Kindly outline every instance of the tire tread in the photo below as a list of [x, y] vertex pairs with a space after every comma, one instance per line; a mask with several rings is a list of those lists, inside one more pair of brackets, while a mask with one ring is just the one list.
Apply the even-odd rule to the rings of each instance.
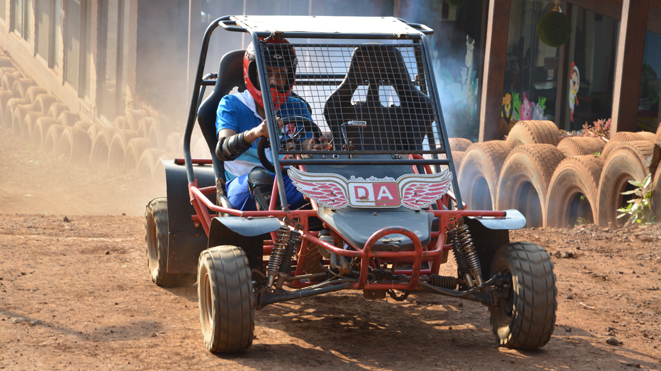
[[513, 320], [509, 325], [509, 330], [505, 337], [499, 336], [498, 331], [501, 325], [495, 313], [500, 309], [491, 307], [492, 314], [491, 319], [494, 333], [501, 346], [505, 346], [509, 348], [529, 350], [539, 349], [549, 341], [552, 335], [556, 319], [557, 301], [556, 279], [548, 253], [540, 246], [526, 242], [517, 242], [505, 245], [498, 251], [494, 260], [494, 269], [498, 259], [505, 259], [511, 271], [514, 294], [514, 299], [512, 316]]
[[[201, 299], [204, 287], [200, 281], [199, 290], [201, 317], [206, 346], [209, 351], [219, 353], [233, 353], [247, 350], [252, 344], [254, 329], [254, 310], [252, 294], [252, 282], [247, 258], [245, 254], [240, 248], [233, 246], [217, 246], [204, 251], [200, 256], [198, 272], [202, 271], [202, 265], [206, 266], [212, 279], [211, 283], [214, 324], [211, 328], [205, 328], [204, 319], [204, 307]], [[202, 277], [198, 278], [202, 281]]]

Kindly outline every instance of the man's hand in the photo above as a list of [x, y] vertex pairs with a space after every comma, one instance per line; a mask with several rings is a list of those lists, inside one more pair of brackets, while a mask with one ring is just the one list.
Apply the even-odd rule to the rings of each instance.
[[310, 151], [317, 151], [317, 150], [321, 151], [330, 149], [327, 134], [322, 134], [320, 138], [311, 138], [304, 141], [302, 145], [303, 150]]
[[[260, 125], [255, 128], [250, 130], [248, 135], [249, 139], [248, 140], [252, 142], [260, 137], [264, 137], [269, 138], [268, 125], [266, 120], [264, 120]], [[280, 129], [284, 128], [283, 127], [283, 123], [281, 118], [277, 117], [276, 120]]]

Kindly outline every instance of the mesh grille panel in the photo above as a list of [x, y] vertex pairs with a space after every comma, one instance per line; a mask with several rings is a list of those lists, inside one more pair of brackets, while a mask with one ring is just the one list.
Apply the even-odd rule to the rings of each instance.
[[[346, 154], [357, 153], [380, 154], [426, 154], [443, 153], [440, 138], [441, 134], [433, 103], [428, 94], [431, 89], [425, 71], [419, 44], [412, 43], [390, 44], [293, 44], [298, 61], [296, 72], [296, 82], [292, 91], [307, 103], [311, 111], [311, 118], [318, 128], [319, 133], [301, 120], [290, 119], [284, 131], [298, 140], [282, 142], [279, 152], [283, 154]], [[261, 44], [262, 59], [267, 66], [268, 86], [263, 91], [273, 88], [283, 91], [289, 81], [286, 77], [291, 71], [285, 58], [279, 58]], [[314, 132], [316, 138], [321, 134], [329, 140], [329, 145], [312, 151], [309, 138], [313, 135], [309, 132]], [[282, 111], [276, 111], [275, 116], [284, 116]]]

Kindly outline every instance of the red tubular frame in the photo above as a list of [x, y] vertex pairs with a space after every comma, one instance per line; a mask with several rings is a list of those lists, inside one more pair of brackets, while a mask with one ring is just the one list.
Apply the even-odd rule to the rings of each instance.
[[[217, 214], [211, 214], [209, 210], [220, 214], [225, 213], [231, 215], [250, 219], [254, 217], [284, 217], [301, 220], [297, 228], [289, 226], [292, 230], [298, 230], [304, 239], [296, 260], [296, 271], [291, 273], [297, 276], [304, 274], [303, 267], [309, 244], [313, 243], [341, 256], [361, 259], [359, 281], [349, 287], [353, 289], [384, 289], [413, 290], [417, 289], [420, 276], [438, 273], [443, 253], [451, 249], [451, 245], [445, 243], [445, 232], [450, 226], [450, 218], [467, 217], [505, 217], [505, 211], [473, 211], [465, 210], [465, 206], [460, 210], [448, 210], [449, 201], [455, 198], [448, 193], [436, 202], [438, 210], [427, 210], [439, 219], [439, 232], [431, 232], [431, 242], [426, 246], [422, 246], [421, 241], [413, 231], [399, 227], [387, 227], [376, 232], [369, 238], [364, 247], [352, 245], [353, 250], [346, 250], [320, 240], [316, 232], [309, 231], [308, 218], [318, 216], [318, 204], [311, 199], [312, 210], [297, 210], [287, 211], [275, 210], [276, 200], [278, 196], [278, 184], [274, 182], [271, 199], [268, 211], [242, 211], [215, 205], [206, 195], [216, 193], [216, 186], [198, 188], [196, 183], [189, 183], [189, 197], [197, 215], [192, 215], [192, 220], [201, 224], [208, 237], [211, 221]], [[368, 275], [370, 264], [375, 258], [394, 263], [402, 261], [413, 263], [411, 270], [395, 270], [394, 274], [405, 274], [411, 278], [408, 283], [368, 283]], [[414, 251], [372, 251], [378, 240], [390, 234], [406, 235], [414, 244]], [[264, 242], [264, 255], [270, 255], [275, 237], [275, 232], [271, 232], [272, 240]], [[295, 279], [287, 284], [292, 287], [301, 288], [313, 284]], [[431, 261], [430, 269], [422, 269], [422, 261]], [[211, 160], [194, 159], [193, 163], [211, 163]], [[431, 168], [425, 164], [425, 173], [432, 173]], [[423, 157], [419, 155], [408, 155], [411, 159]], [[183, 160], [177, 159], [175, 164], [183, 164]], [[414, 165], [413, 170], [417, 175], [418, 171]], [[305, 171], [305, 166], [300, 166], [301, 171]], [[338, 232], [326, 226], [339, 236]]]

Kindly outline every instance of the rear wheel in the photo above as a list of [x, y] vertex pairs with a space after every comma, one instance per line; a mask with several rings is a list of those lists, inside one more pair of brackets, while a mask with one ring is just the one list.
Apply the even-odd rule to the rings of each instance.
[[557, 291], [555, 283], [556, 279], [548, 253], [542, 247], [535, 244], [524, 242], [506, 244], [499, 249], [493, 259], [491, 270], [492, 275], [498, 273], [511, 275], [511, 285], [509, 285], [509, 295], [500, 299], [495, 306], [490, 308], [492, 329], [500, 345], [515, 349], [531, 350], [541, 348], [549, 341], [553, 332], [556, 316], [557, 303], [556, 298]]
[[198, 266], [198, 296], [202, 329], [206, 346], [209, 351], [220, 353], [233, 353], [247, 350], [252, 344], [254, 328], [254, 314], [253, 289], [249, 264], [246, 255], [240, 248], [233, 246], [218, 246], [206, 250], [201, 253]]
[[167, 273], [168, 245], [168, 223], [167, 200], [164, 196], [150, 201], [146, 208], [145, 219], [145, 223], [148, 265], [151, 278], [153, 282], [159, 286], [168, 287], [186, 286], [194, 283], [196, 278], [194, 273]]

